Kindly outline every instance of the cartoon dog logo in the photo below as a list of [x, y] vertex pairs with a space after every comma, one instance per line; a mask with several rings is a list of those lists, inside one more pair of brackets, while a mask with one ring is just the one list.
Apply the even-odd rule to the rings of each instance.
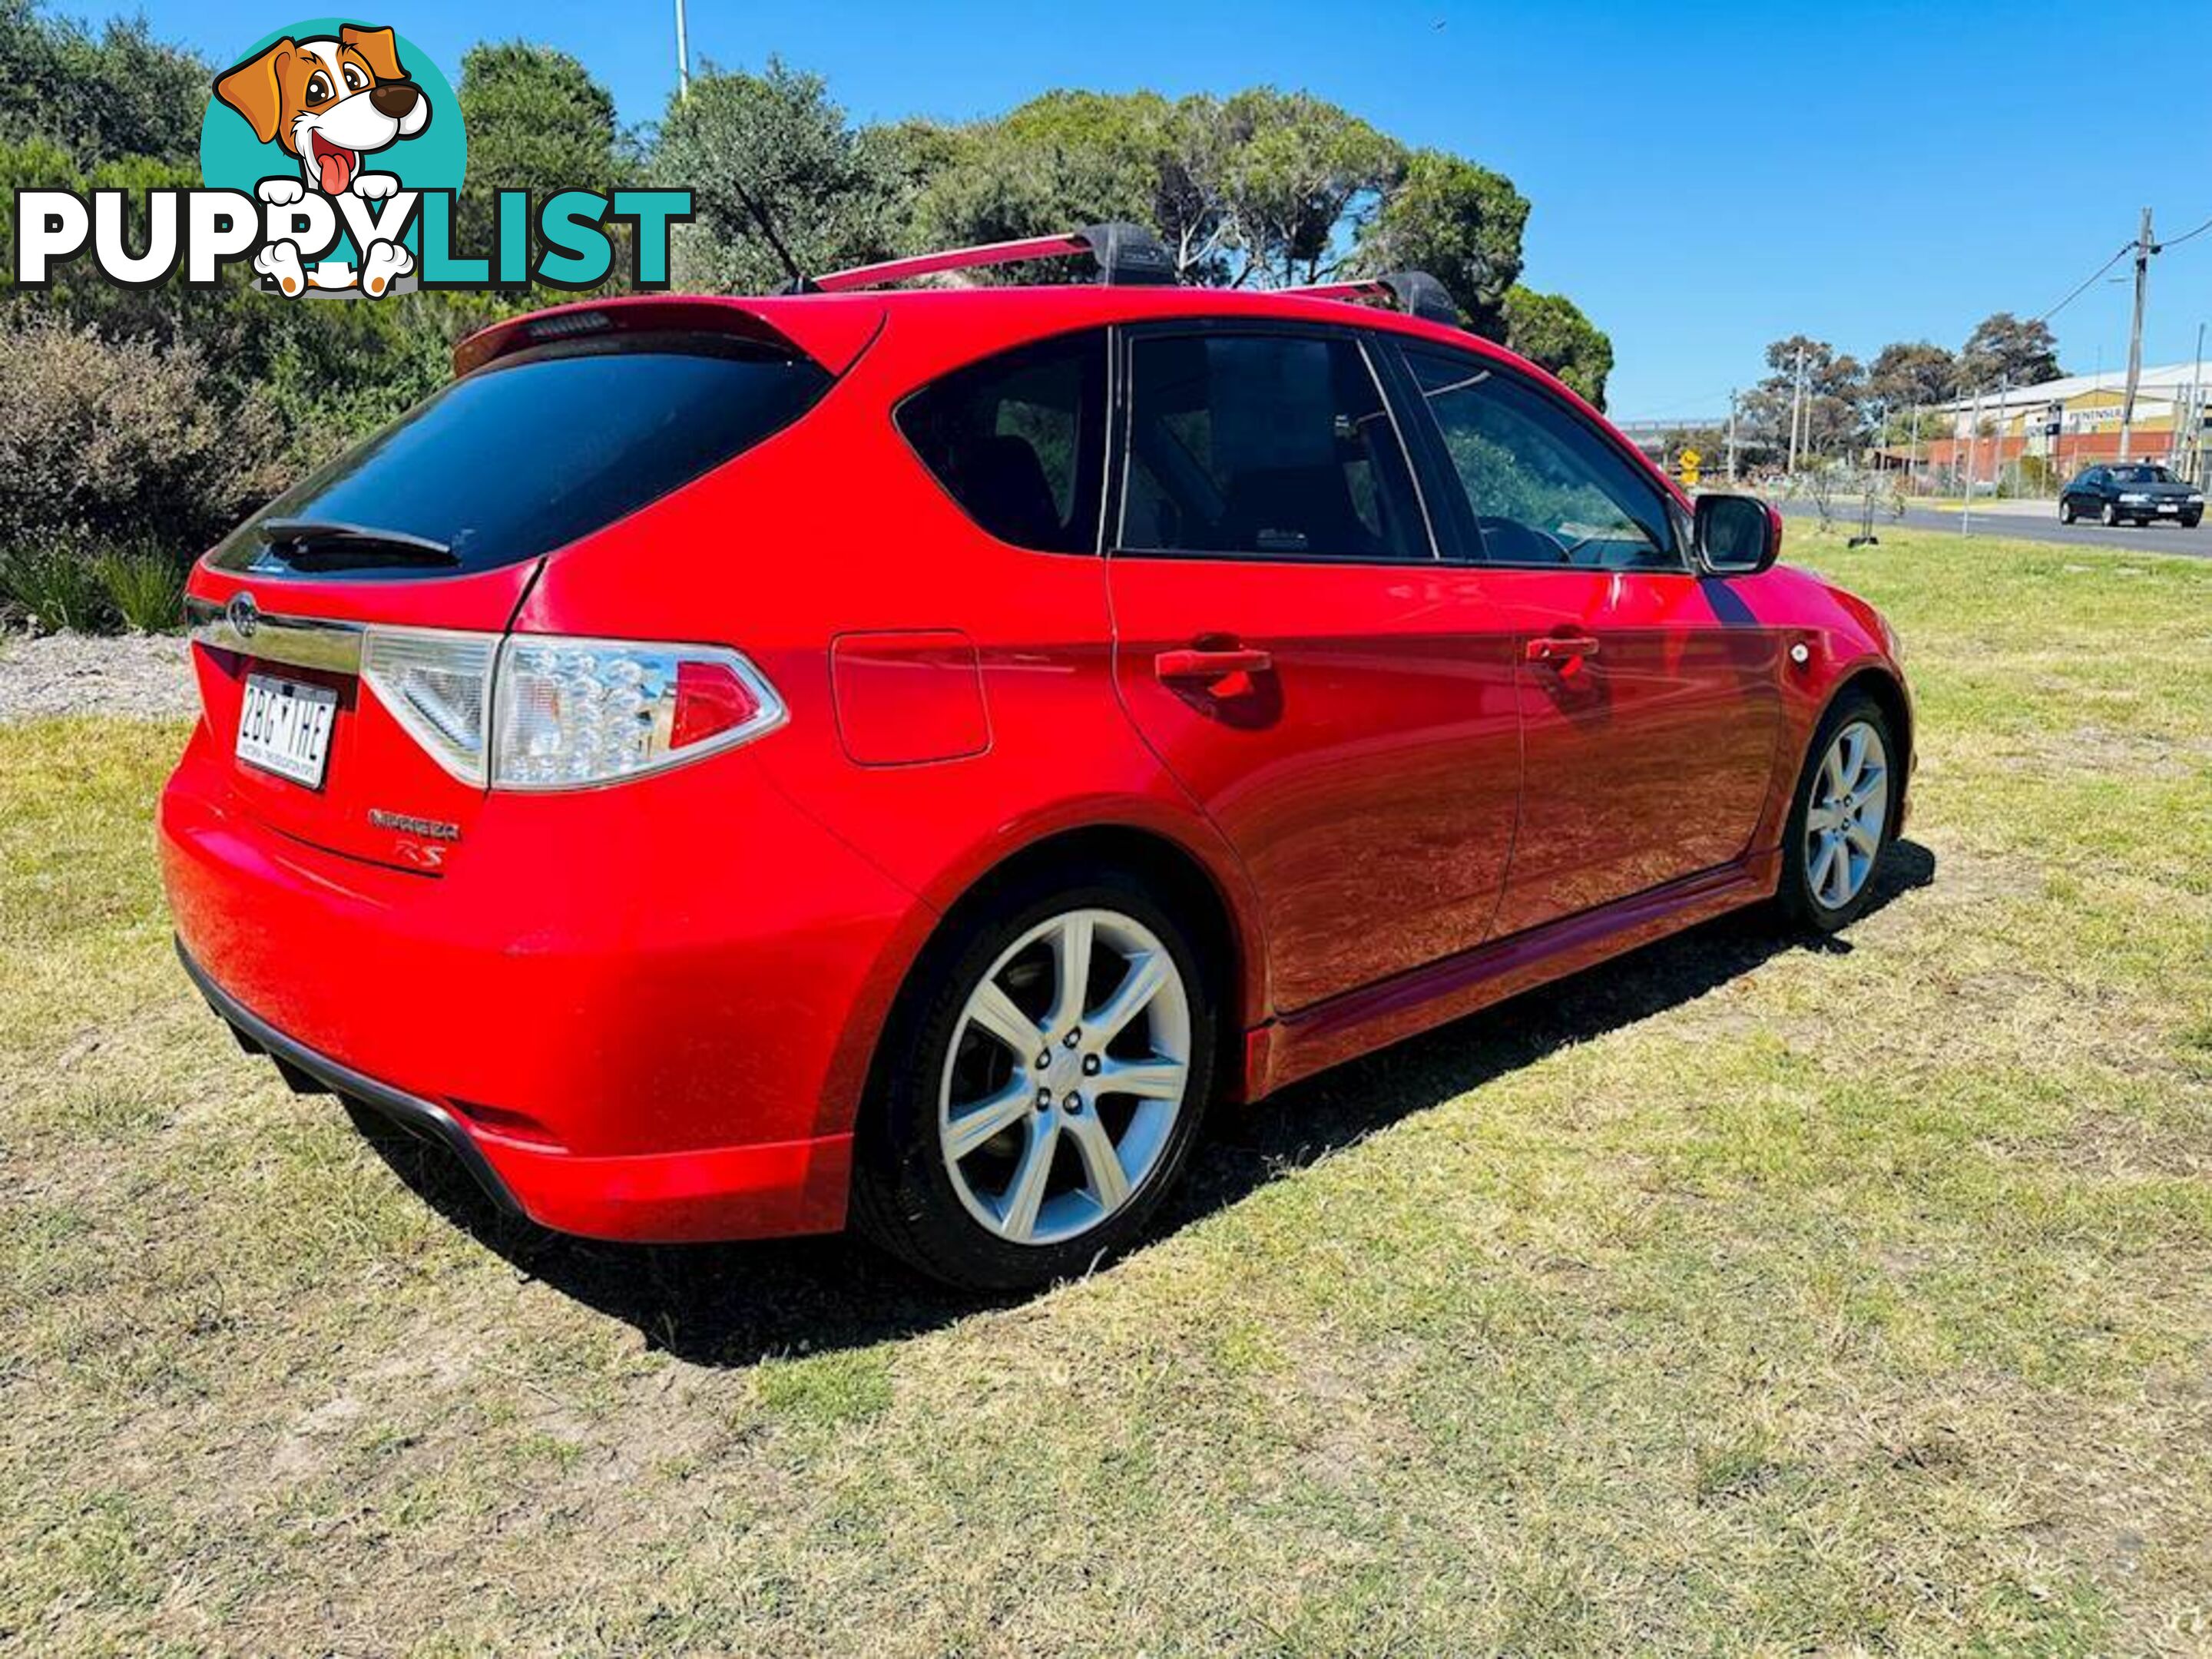
[[[334, 198], [349, 192], [373, 204], [397, 191], [400, 181], [390, 173], [366, 170], [363, 159], [426, 130], [432, 117], [431, 101], [399, 62], [393, 30], [343, 25], [336, 37], [283, 38], [220, 76], [214, 83], [216, 98], [244, 118], [264, 145], [272, 141], [300, 161], [301, 175], [264, 178], [256, 187], [261, 200], [281, 206], [298, 203], [310, 187]], [[376, 240], [364, 248], [359, 287], [378, 297], [414, 267], [414, 255], [398, 240]], [[272, 240], [254, 256], [253, 266], [289, 295], [298, 296], [311, 284], [296, 242]], [[357, 279], [349, 264], [325, 260], [311, 273], [313, 286], [327, 289], [353, 288]]]

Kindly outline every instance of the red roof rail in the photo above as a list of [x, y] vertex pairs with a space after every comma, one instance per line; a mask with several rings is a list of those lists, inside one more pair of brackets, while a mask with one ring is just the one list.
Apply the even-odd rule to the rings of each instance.
[[1018, 262], [1088, 253], [1097, 262], [1101, 281], [1111, 284], [1172, 283], [1176, 279], [1172, 260], [1158, 240], [1139, 226], [1116, 222], [1091, 226], [1076, 231], [940, 251], [848, 269], [793, 283], [786, 291], [836, 293], [872, 288], [945, 271], [978, 269]]

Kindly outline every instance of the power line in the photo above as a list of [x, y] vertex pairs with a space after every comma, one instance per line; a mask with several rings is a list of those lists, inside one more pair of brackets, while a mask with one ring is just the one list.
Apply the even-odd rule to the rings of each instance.
[[2181, 236], [2166, 239], [2160, 249], [2169, 249], [2187, 241], [2208, 230], [2212, 230], [2212, 218], [2208, 220]]
[[2046, 322], [2096, 283], [2108, 270], [2121, 260], [2136, 252], [2136, 244], [2133, 240], [2124, 245], [2088, 277], [2078, 285], [2059, 301], [2033, 320], [2039, 323]]

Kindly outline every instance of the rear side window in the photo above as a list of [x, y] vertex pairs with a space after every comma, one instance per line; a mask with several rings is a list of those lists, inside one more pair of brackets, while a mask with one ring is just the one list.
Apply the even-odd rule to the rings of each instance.
[[[631, 334], [620, 339], [570, 343], [518, 353], [458, 380], [277, 498], [226, 539], [211, 561], [222, 569], [337, 573], [368, 579], [438, 576], [479, 571], [532, 559], [616, 521], [778, 432], [805, 413], [831, 383], [827, 372], [805, 358], [721, 336]], [[293, 537], [275, 526], [362, 528], [446, 550], [449, 556], [396, 556], [392, 545], [337, 532]]]
[[1095, 552], [1105, 444], [1105, 335], [1092, 331], [1036, 343], [963, 368], [908, 398], [896, 410], [896, 422], [924, 465], [966, 514], [990, 535], [1020, 547], [1050, 552]]
[[1424, 561], [1432, 556], [1404, 454], [1371, 370], [1357, 343], [1340, 336], [1212, 333], [1140, 335], [1132, 341], [1128, 457], [1120, 546], [1127, 550], [1285, 558]]

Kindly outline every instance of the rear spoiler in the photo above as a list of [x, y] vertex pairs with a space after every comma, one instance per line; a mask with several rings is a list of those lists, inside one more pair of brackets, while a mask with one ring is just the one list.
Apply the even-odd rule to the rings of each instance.
[[504, 319], [465, 337], [453, 350], [453, 367], [459, 378], [514, 352], [566, 340], [647, 331], [678, 331], [726, 335], [788, 349], [812, 360], [834, 376], [843, 374], [873, 340], [883, 323], [882, 305], [859, 297], [830, 304], [790, 300], [654, 295], [629, 296], [563, 306]]

